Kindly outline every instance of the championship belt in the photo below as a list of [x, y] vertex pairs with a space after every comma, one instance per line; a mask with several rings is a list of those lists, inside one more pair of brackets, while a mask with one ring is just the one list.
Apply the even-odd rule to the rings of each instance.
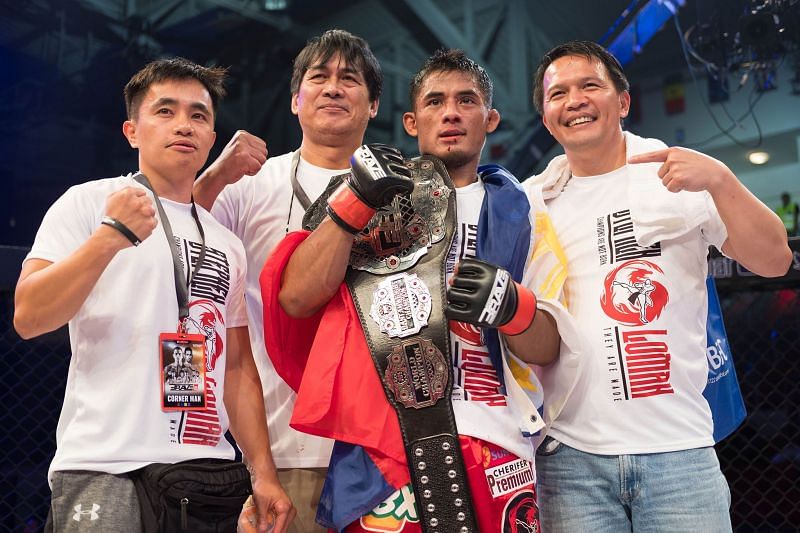
[[[370, 352], [389, 402], [397, 412], [423, 532], [478, 532], [451, 401], [453, 376], [448, 321], [444, 315], [446, 296], [446, 259], [456, 226], [456, 205], [453, 185], [442, 162], [430, 155], [406, 162], [413, 175], [414, 189], [410, 197], [398, 195], [389, 206], [379, 209], [364, 230], [356, 235], [345, 279], [357, 310]], [[336, 189], [343, 178], [335, 177], [324, 193], [308, 210], [304, 219], [304, 228], [312, 230], [324, 219], [327, 196]]]

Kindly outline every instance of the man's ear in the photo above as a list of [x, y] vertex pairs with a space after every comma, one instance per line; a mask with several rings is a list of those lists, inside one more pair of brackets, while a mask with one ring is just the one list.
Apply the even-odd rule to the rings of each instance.
[[130, 146], [135, 149], [139, 147], [136, 138], [136, 126], [135, 121], [131, 120], [127, 120], [123, 122], [122, 129], [124, 135], [128, 141]]
[[409, 135], [413, 137], [417, 137], [418, 133], [417, 128], [415, 114], [412, 112], [407, 112], [403, 114], [403, 125], [405, 130]]
[[625, 118], [629, 115], [630, 109], [631, 97], [629, 91], [624, 91], [619, 95], [620, 101], [620, 109], [621, 107], [620, 114], [621, 118]]
[[298, 97], [298, 93], [293, 93], [291, 97], [291, 110], [292, 114], [297, 115], [298, 115], [298, 103], [297, 101]]
[[491, 133], [496, 130], [500, 122], [501, 118], [499, 112], [495, 109], [490, 109], [489, 111], [486, 130], [487, 133]]
[[376, 100], [370, 103], [370, 109], [369, 113], [370, 119], [372, 119], [376, 117], [379, 107], [379, 99], [376, 99]]

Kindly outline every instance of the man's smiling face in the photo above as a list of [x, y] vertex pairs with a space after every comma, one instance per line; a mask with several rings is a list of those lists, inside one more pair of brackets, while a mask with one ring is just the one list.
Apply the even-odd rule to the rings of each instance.
[[630, 104], [630, 96], [627, 91], [619, 92], [616, 88], [603, 64], [597, 59], [580, 56], [563, 56], [552, 62], [545, 72], [543, 80], [543, 121], [548, 130], [564, 148], [566, 152], [591, 149], [606, 146], [610, 148], [615, 132], [621, 128], [620, 120], [628, 115]]
[[374, 117], [377, 112], [378, 101], [370, 101], [369, 90], [363, 75], [355, 66], [347, 64], [339, 54], [334, 54], [327, 62], [311, 65], [303, 76], [297, 93], [292, 96], [292, 111], [298, 118], [305, 135], [338, 136], [355, 134], [362, 135], [370, 118]]

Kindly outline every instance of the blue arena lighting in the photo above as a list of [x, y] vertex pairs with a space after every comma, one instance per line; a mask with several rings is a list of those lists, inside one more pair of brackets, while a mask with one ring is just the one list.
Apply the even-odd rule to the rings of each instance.
[[[602, 38], [599, 42], [605, 46], [620, 62], [624, 66], [632, 61], [636, 54], [640, 53], [643, 48], [671, 17], [676, 15], [679, 8], [685, 6], [685, 0], [650, 0], [645, 2], [637, 2], [642, 5], [637, 9], [631, 11], [632, 18], [625, 23], [608, 44], [604, 43]], [[624, 19], [628, 8], [619, 19]], [[619, 20], [614, 25], [618, 25]]]

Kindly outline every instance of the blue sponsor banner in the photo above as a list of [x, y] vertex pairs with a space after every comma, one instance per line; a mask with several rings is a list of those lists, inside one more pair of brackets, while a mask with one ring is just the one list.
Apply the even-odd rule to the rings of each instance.
[[713, 433], [715, 442], [719, 442], [728, 436], [739, 427], [746, 417], [746, 410], [736, 374], [724, 325], [718, 296], [713, 278], [709, 276], [706, 281], [708, 296], [707, 338], [708, 381], [703, 394], [711, 407], [714, 428]]

